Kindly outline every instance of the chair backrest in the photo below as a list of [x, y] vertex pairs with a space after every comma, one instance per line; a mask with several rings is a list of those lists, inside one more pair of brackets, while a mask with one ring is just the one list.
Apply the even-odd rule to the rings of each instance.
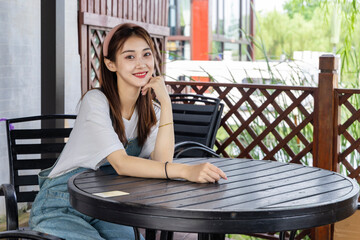
[[[188, 94], [170, 94], [172, 103], [175, 137], [175, 143], [186, 141], [193, 141], [201, 143], [208, 147], [213, 148], [216, 138], [216, 134], [220, 124], [221, 116], [223, 109], [223, 105], [218, 98], [207, 97], [202, 95]], [[194, 156], [192, 152], [191, 156]]]
[[10, 183], [14, 185], [18, 202], [33, 202], [39, 189], [38, 184], [38, 180], [37, 173], [41, 170], [51, 167], [55, 162], [65, 145], [65, 140], [70, 134], [72, 128], [65, 126], [65, 119], [75, 119], [77, 115], [45, 115], [39, 116], [9, 119], [6, 122], [9, 158], [10, 178]]

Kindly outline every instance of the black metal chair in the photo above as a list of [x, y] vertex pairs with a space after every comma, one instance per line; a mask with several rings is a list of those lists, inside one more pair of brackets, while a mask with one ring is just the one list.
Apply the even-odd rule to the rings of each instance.
[[207, 97], [202, 95], [188, 94], [170, 94], [172, 103], [175, 138], [175, 148], [174, 157], [197, 157], [212, 156], [219, 157], [213, 149], [217, 131], [220, 125], [221, 116], [224, 106], [218, 98]]
[[[170, 94], [172, 105], [174, 126], [175, 138], [175, 145], [174, 158], [183, 157], [203, 157], [207, 156], [212, 157], [221, 157], [212, 149], [215, 143], [217, 131], [219, 127], [224, 106], [218, 98], [207, 97], [202, 95], [188, 94]], [[173, 238], [174, 232], [168, 231], [161, 231], [160, 239], [172, 240]], [[147, 239], [156, 239], [156, 230], [147, 230], [146, 235]], [[215, 235], [211, 235], [212, 239], [224, 239], [225, 235]], [[201, 234], [203, 239], [210, 237], [208, 234]]]
[[[29, 203], [33, 202], [38, 191], [38, 180], [37, 173], [41, 170], [51, 167], [55, 162], [65, 145], [65, 138], [69, 137], [72, 128], [64, 127], [64, 123], [65, 119], [75, 119], [77, 115], [45, 115], [39, 116], [10, 119], [6, 121], [9, 157], [10, 179], [10, 184], [2, 184], [0, 190], [0, 195], [5, 197], [7, 231], [0, 232], [0, 239], [5, 238], [43, 239], [54, 240], [58, 240], [62, 238], [26, 229], [19, 229], [18, 218], [18, 207], [17, 203], [25, 202]], [[28, 128], [31, 123], [39, 126], [34, 128]], [[45, 129], [44, 125], [48, 126]]]

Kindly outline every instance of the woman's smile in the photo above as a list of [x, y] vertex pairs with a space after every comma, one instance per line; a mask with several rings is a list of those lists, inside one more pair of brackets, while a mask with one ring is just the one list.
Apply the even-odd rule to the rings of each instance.
[[132, 74], [136, 77], [140, 78], [144, 78], [147, 74], [149, 72], [145, 71], [146, 72], [140, 72]]

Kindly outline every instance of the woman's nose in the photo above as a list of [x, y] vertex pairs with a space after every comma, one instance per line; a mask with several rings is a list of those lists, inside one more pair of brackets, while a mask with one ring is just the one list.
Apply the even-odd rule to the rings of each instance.
[[139, 68], [145, 67], [146, 65], [143, 59], [141, 58], [139, 59], [138, 59], [136, 67]]

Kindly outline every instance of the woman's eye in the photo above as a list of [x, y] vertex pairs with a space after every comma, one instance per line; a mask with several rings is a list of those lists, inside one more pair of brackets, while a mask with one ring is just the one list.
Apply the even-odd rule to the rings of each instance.
[[128, 59], [134, 59], [135, 57], [131, 55], [129, 55], [124, 58]]
[[147, 52], [143, 55], [146, 56], [151, 56], [151, 52]]

